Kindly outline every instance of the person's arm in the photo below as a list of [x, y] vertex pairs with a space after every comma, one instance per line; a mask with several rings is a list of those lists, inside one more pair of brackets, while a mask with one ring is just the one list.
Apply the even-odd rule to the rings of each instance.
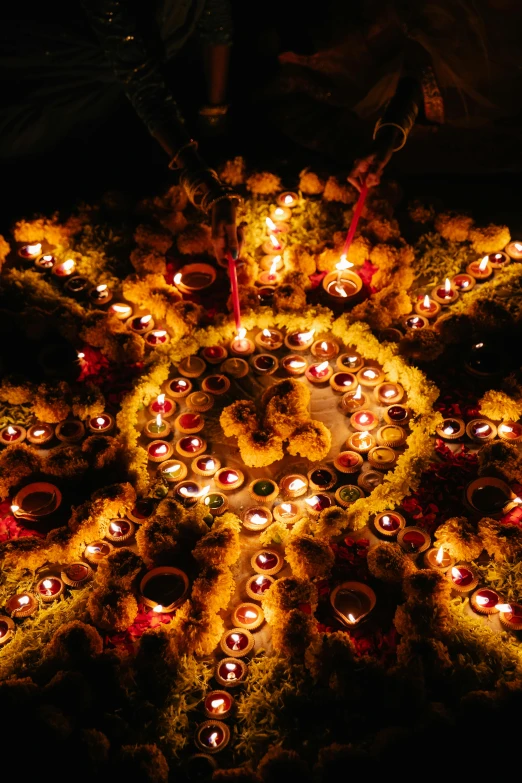
[[163, 75], [159, 59], [154, 55], [140, 29], [138, 20], [136, 0], [82, 0], [89, 20], [117, 77], [122, 84], [126, 94], [137, 113], [168, 155], [170, 168], [180, 170], [180, 180], [185, 187], [192, 203], [207, 213], [212, 213], [213, 233], [217, 256], [221, 259], [227, 250], [237, 255], [237, 236], [235, 224], [235, 209], [240, 197], [230, 188], [221, 184], [216, 173], [207, 167], [197, 151], [197, 144], [190, 136], [186, 129], [177, 105]]
[[375, 127], [372, 146], [367, 154], [355, 161], [353, 168], [348, 179], [358, 190], [364, 181], [369, 188], [379, 184], [384, 169], [394, 152], [403, 148], [410, 132], [414, 125], [423, 101], [423, 96], [420, 84], [413, 76], [407, 76], [400, 80], [395, 94], [388, 104], [383, 115], [378, 121]]

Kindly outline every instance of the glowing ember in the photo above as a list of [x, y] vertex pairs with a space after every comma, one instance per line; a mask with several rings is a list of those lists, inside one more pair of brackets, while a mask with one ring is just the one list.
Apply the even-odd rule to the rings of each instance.
[[97, 417], [96, 420], [96, 424], [100, 427], [102, 427], [106, 425], [106, 420], [102, 417]]
[[10, 508], [12, 513], [15, 514], [18, 512], [20, 507], [18, 505], [14, 504], [12, 504]]
[[78, 352], [78, 359], [83, 360], [85, 356], [85, 353], [83, 352]]
[[182, 277], [181, 273], [178, 272], [174, 277], [173, 279], [175, 284], [178, 285], [181, 283]]

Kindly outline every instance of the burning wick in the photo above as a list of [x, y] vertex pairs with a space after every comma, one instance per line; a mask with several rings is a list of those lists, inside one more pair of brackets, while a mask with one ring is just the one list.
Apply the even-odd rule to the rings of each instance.
[[28, 254], [32, 255], [36, 255], [40, 253], [42, 248], [42, 247], [41, 243], [34, 243], [36, 244], [28, 245], [26, 246], [26, 250]]
[[498, 604], [494, 607], [500, 612], [505, 613], [510, 613], [512, 612], [512, 608], [510, 604]]
[[267, 217], [265, 221], [267, 226], [270, 231], [276, 231], [277, 229], [276, 225], [273, 220], [269, 217]]
[[488, 263], [488, 258], [486, 255], [480, 262], [478, 267], [479, 271], [483, 272], [486, 270]]
[[305, 499], [305, 502], [312, 507], [316, 505], [319, 501], [319, 498], [315, 495], [313, 496]]
[[278, 250], [282, 248], [277, 238], [272, 234], [271, 235], [270, 233], [269, 238], [274, 248], [274, 249]]
[[483, 596], [477, 595], [475, 600], [476, 600], [477, 603], [482, 606], [486, 606], [488, 603], [489, 602], [487, 597]]
[[178, 272], [174, 277], [173, 279], [175, 284], [178, 286], [181, 282], [182, 278], [182, 276], [180, 272]]
[[219, 710], [225, 703], [224, 699], [220, 698], [218, 699], [213, 699], [211, 702], [211, 708], [215, 710]]
[[305, 364], [304, 360], [292, 360], [287, 364], [293, 369], [301, 369]]
[[356, 619], [352, 613], [349, 613], [348, 616], [349, 621], [353, 624], [357, 623], [356, 622]]
[[482, 425], [476, 428], [475, 432], [478, 434], [486, 433], [488, 431], [489, 427], [489, 425], [485, 424], [486, 425]]
[[217, 742], [219, 735], [217, 732], [213, 732], [209, 737], [208, 741], [209, 743], [212, 747], [217, 747], [218, 743]]
[[251, 518], [250, 521], [254, 524], [263, 524], [267, 521], [264, 517], [257, 513], [254, 513]]
[[39, 437], [45, 434], [45, 430], [41, 429], [36, 429], [38, 430], [34, 430], [34, 436]]
[[114, 304], [112, 309], [116, 312], [121, 313], [127, 313], [128, 309], [128, 305], [124, 305]]
[[288, 488], [292, 491], [297, 491], [305, 487], [306, 483], [301, 479], [296, 479], [291, 482], [290, 483]]
[[96, 419], [96, 423], [100, 428], [104, 426], [105, 426], [106, 423], [104, 418], [100, 417], [97, 417]]
[[25, 595], [23, 596], [21, 596], [18, 600], [19, 605], [22, 606], [29, 604], [30, 600], [29, 596]]
[[450, 294], [451, 292], [451, 284], [449, 278], [446, 278], [445, 280], [445, 284], [444, 286], [446, 294]]
[[246, 618], [251, 620], [255, 620], [258, 616], [257, 612], [255, 612], [252, 610], [246, 610], [245, 615]]
[[14, 504], [12, 504], [10, 508], [10, 509], [14, 516], [17, 512], [18, 512], [20, 507], [18, 505]]
[[121, 527], [118, 525], [114, 523], [111, 523], [110, 527], [111, 533], [116, 534], [122, 533], [121, 532]]
[[70, 259], [68, 259], [63, 263], [62, 267], [64, 271], [68, 272], [73, 270], [75, 266], [75, 264], [74, 260]]
[[148, 324], [150, 321], [152, 317], [149, 313], [148, 315], [142, 316], [140, 319], [140, 324], [144, 326]]
[[360, 417], [360, 423], [365, 424], [363, 423], [367, 423], [370, 419], [366, 414], [362, 414]]
[[428, 310], [431, 309], [431, 304], [430, 299], [428, 294], [426, 294], [423, 301], [423, 307]]
[[374, 379], [377, 377], [377, 373], [374, 371], [370, 369], [364, 372], [365, 377], [370, 379]]
[[[462, 574], [460, 570], [456, 567], [453, 567], [451, 571], [452, 577], [456, 580], [457, 580], [462, 578]], [[480, 604], [479, 598], [481, 598], [481, 596], [477, 596], [477, 603], [478, 601]]]
[[443, 546], [441, 546], [438, 551], [436, 557], [436, 562], [440, 565], [442, 565], [444, 558], [444, 551]]
[[289, 195], [286, 195], [284, 199], [284, 203], [288, 205], [289, 205], [293, 204], [294, 200], [293, 196]]
[[77, 356], [80, 361], [84, 359], [85, 355], [85, 353], [83, 352], [78, 352]]
[[158, 414], [156, 418], [156, 425], [158, 429], [161, 429], [162, 427], [162, 419], [161, 414], [158, 413]]
[[9, 425], [7, 429], [7, 434], [11, 436], [16, 435], [17, 432], [16, 429]]
[[453, 428], [450, 426], [446, 426], [443, 431], [445, 433], [443, 434], [449, 435], [453, 434]]
[[53, 584], [53, 582], [49, 579], [45, 579], [43, 582], [43, 586], [46, 590], [50, 590], [52, 588]]
[[340, 260], [336, 265], [336, 269], [338, 270], [336, 283], [339, 284], [341, 280], [342, 271], [351, 268], [354, 264], [347, 260], [346, 254], [342, 254]]
[[159, 614], [164, 612], [164, 609], [162, 605], [160, 604], [158, 604], [151, 610]]
[[163, 406], [165, 402], [165, 394], [159, 394], [157, 398], [157, 401], [158, 405]]
[[358, 400], [362, 398], [362, 389], [360, 384], [359, 384], [354, 395], [354, 399]]
[[163, 454], [167, 452], [168, 448], [166, 445], [162, 444], [161, 444], [157, 446], [156, 453], [159, 454]]
[[172, 473], [178, 471], [179, 467], [179, 464], [174, 464], [164, 468], [163, 472], [166, 473]]
[[269, 275], [273, 277], [276, 273], [277, 267], [277, 257], [278, 259], [277, 255], [272, 262], [269, 271]]
[[101, 293], [106, 290], [107, 290], [107, 284], [101, 284], [96, 287], [96, 291], [100, 293]]
[[290, 513], [292, 512], [292, 508], [291, 504], [283, 503], [281, 505], [282, 510], [286, 513]]

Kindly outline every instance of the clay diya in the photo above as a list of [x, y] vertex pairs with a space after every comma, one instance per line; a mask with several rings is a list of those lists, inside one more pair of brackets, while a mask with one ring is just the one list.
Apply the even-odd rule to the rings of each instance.
[[195, 735], [195, 743], [198, 748], [208, 753], [214, 754], [223, 750], [229, 742], [230, 738], [230, 731], [228, 727], [225, 723], [213, 719], [206, 722], [197, 727]]
[[385, 378], [384, 373], [380, 368], [368, 366], [361, 369], [357, 372], [357, 379], [360, 384], [366, 387], [373, 388], [378, 386], [384, 382]]
[[268, 503], [273, 501], [277, 497], [279, 490], [277, 483], [271, 479], [254, 479], [249, 485], [248, 489], [251, 497], [254, 501], [262, 503]]
[[404, 395], [404, 389], [399, 383], [385, 382], [375, 387], [374, 392], [376, 400], [381, 404], [388, 406], [400, 402]]
[[225, 719], [230, 713], [234, 704], [234, 699], [228, 692], [221, 690], [213, 690], [206, 695], [203, 704], [205, 715], [209, 718], [216, 718]]
[[134, 523], [126, 519], [118, 518], [110, 521], [105, 534], [105, 538], [111, 542], [120, 544], [128, 540], [134, 534], [135, 528]]
[[227, 510], [229, 506], [228, 500], [225, 495], [219, 492], [211, 492], [203, 500], [204, 505], [207, 507], [212, 516], [219, 516]]
[[440, 425], [435, 429], [438, 436], [445, 440], [449, 440], [449, 441], [457, 439], [464, 435], [466, 428], [464, 421], [462, 419], [455, 417], [444, 419]]
[[49, 603], [59, 598], [63, 594], [65, 587], [64, 583], [60, 577], [48, 575], [39, 580], [36, 586], [36, 593], [44, 603]]
[[335, 497], [336, 500], [339, 505], [344, 508], [348, 508], [352, 504], [361, 498], [365, 495], [364, 491], [357, 485], [343, 485], [336, 490]]
[[271, 586], [275, 580], [271, 576], [264, 574], [255, 574], [249, 578], [245, 586], [245, 590], [249, 598], [260, 601], [263, 595]]
[[237, 658], [228, 657], [223, 659], [216, 664], [214, 676], [217, 682], [221, 685], [228, 688], [237, 686], [245, 680], [247, 673], [247, 666], [245, 662]]
[[87, 545], [83, 555], [88, 562], [93, 565], [97, 565], [102, 560], [106, 558], [115, 549], [110, 542], [102, 540], [96, 540]]
[[443, 546], [428, 549], [424, 554], [423, 560], [425, 567], [445, 572], [455, 564], [455, 558], [451, 556]]
[[168, 613], [173, 611], [184, 601], [189, 589], [189, 581], [187, 575], [179, 569], [167, 565], [149, 570], [143, 577], [140, 583], [140, 598], [149, 607], [157, 611]]
[[283, 568], [284, 562], [282, 557], [275, 549], [262, 549], [254, 554], [251, 559], [251, 566], [256, 573], [270, 576], [276, 574]]
[[243, 526], [248, 530], [255, 532], [260, 532], [267, 528], [272, 523], [273, 519], [272, 513], [267, 509], [261, 506], [255, 506], [246, 510], [243, 515]]
[[349, 371], [355, 373], [364, 366], [364, 359], [357, 351], [353, 350], [346, 353], [341, 354], [337, 359], [336, 363], [339, 370], [342, 371]]
[[14, 516], [34, 522], [55, 512], [61, 504], [62, 499], [62, 495], [60, 491], [56, 486], [46, 482], [35, 482], [24, 487], [17, 493], [13, 499], [12, 510], [15, 506]]
[[93, 577], [93, 570], [88, 564], [80, 561], [66, 565], [61, 572], [61, 579], [68, 587], [75, 588], [83, 587], [91, 581]]
[[16, 627], [15, 624], [11, 618], [6, 616], [0, 616], [0, 646], [4, 645], [12, 639], [14, 635]]
[[188, 470], [185, 464], [177, 460], [166, 460], [159, 464], [157, 470], [157, 475], [167, 483], [177, 483], [186, 477]]
[[421, 528], [415, 527], [414, 526], [402, 529], [397, 536], [397, 541], [403, 550], [408, 553], [414, 555], [424, 552], [429, 548], [431, 541], [429, 534]]
[[301, 507], [298, 503], [287, 501], [279, 504], [273, 508], [273, 515], [276, 521], [288, 524], [294, 524], [302, 515], [302, 511]]
[[334, 465], [336, 469], [343, 473], [349, 474], [358, 472], [362, 468], [364, 460], [360, 453], [353, 451], [343, 451], [334, 459]]
[[252, 631], [260, 627], [264, 620], [264, 615], [262, 609], [253, 603], [244, 602], [238, 605], [233, 611], [231, 620], [238, 628], [245, 629]]
[[480, 588], [471, 595], [470, 602], [471, 606], [477, 613], [485, 615], [495, 614], [499, 611], [497, 607], [501, 601], [499, 594], [495, 591], [489, 588]]
[[376, 531], [379, 534], [390, 538], [397, 536], [400, 531], [406, 527], [406, 520], [402, 515], [395, 511], [385, 511], [380, 513], [379, 513], [374, 517], [373, 524]]
[[299, 497], [307, 492], [308, 488], [308, 480], [304, 475], [298, 474], [289, 474], [280, 480], [279, 483], [280, 494], [284, 497], [290, 499]]
[[493, 423], [485, 419], [474, 419], [469, 422], [466, 427], [466, 433], [474, 442], [482, 442], [494, 439], [497, 434], [497, 428]]
[[214, 476], [214, 481], [218, 489], [225, 491], [230, 491], [238, 489], [244, 482], [244, 474], [238, 469], [234, 468], [224, 467], [217, 471]]
[[309, 486], [312, 491], [327, 491], [333, 487], [337, 480], [337, 475], [332, 469], [325, 465], [319, 465], [309, 471], [307, 475]]
[[479, 580], [478, 577], [473, 570], [468, 564], [457, 564], [447, 571], [448, 577], [453, 589], [459, 593], [467, 593], [476, 588]]
[[373, 590], [367, 585], [363, 583], [353, 581], [349, 581], [336, 586], [332, 591], [330, 595], [330, 602], [337, 618], [344, 625], [350, 627], [357, 625], [369, 615], [376, 605], [376, 596]]
[[331, 495], [325, 492], [317, 492], [304, 500], [309, 515], [313, 517], [317, 516], [324, 510], [334, 505], [334, 500]]
[[471, 507], [485, 516], [493, 516], [502, 513], [505, 505], [511, 499], [512, 495], [510, 487], [503, 481], [499, 479], [490, 477], [482, 477], [471, 482], [466, 489], [466, 500]]
[[220, 469], [221, 465], [220, 461], [215, 457], [209, 454], [205, 455], [199, 456], [192, 461], [191, 466], [191, 470], [198, 475], [207, 477], [212, 476]]
[[159, 394], [157, 398], [149, 405], [148, 412], [154, 417], [161, 415], [163, 419], [171, 417], [176, 408], [176, 404], [172, 399], [167, 398], [165, 394]]

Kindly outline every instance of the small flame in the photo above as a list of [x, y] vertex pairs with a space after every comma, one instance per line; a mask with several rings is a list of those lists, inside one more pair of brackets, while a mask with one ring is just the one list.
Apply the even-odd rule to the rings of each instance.
[[518, 497], [515, 497], [512, 502], [516, 504], [522, 504], [522, 498]]
[[162, 427], [162, 419], [161, 414], [157, 413], [159, 414], [156, 417], [156, 425], [158, 429]]
[[316, 365], [315, 368], [317, 373], [322, 373], [326, 371], [328, 367], [329, 366], [327, 361], [325, 361], [321, 363]]
[[49, 579], [45, 579], [43, 582], [43, 587], [48, 590], [52, 588], [53, 586], [53, 582]]
[[364, 414], [364, 413], [360, 415], [359, 420], [362, 424], [366, 423], [370, 421], [370, 417], [366, 414]]
[[102, 293], [107, 290], [108, 287], [107, 284], [101, 284], [96, 287], [96, 291], [99, 293]]
[[313, 329], [308, 332], [303, 332], [299, 334], [300, 341], [302, 342], [306, 342], [312, 339], [314, 335], [316, 330], [314, 329]]
[[146, 314], [148, 315], [143, 316], [140, 318], [140, 322], [142, 325], [146, 325], [147, 324], [151, 321], [152, 317], [150, 314]]
[[451, 292], [451, 286], [450, 279], [446, 277], [444, 286], [446, 294]]
[[368, 431], [362, 431], [364, 432], [357, 433], [358, 437], [360, 443], [362, 443], [370, 436], [370, 432]]
[[257, 619], [258, 615], [258, 613], [252, 610], [246, 610], [245, 613], [245, 618], [247, 618], [251, 620], [253, 620]]
[[199, 497], [205, 498], [208, 494], [210, 491], [210, 487], [208, 484], [207, 486], [203, 487], [198, 494]]
[[416, 325], [420, 323], [421, 323], [421, 321], [419, 317], [415, 316], [411, 318], [410, 322], [412, 325]]
[[495, 608], [500, 612], [505, 613], [510, 613], [512, 612], [512, 608], [510, 604], [504, 604], [498, 603], [500, 604], [496, 604]]
[[501, 429], [502, 433], [504, 433], [505, 434], [509, 432], [513, 432], [513, 428], [506, 424], [501, 424], [499, 427], [499, 432]]
[[436, 558], [436, 562], [440, 565], [443, 563], [444, 557], [444, 549], [441, 545], [437, 552]]
[[319, 498], [315, 495], [308, 498], [306, 498], [305, 501], [309, 506], [313, 507], [319, 502]]
[[161, 394], [159, 394], [157, 398], [157, 404], [161, 406], [163, 406], [165, 402], [165, 394], [163, 393]]
[[272, 234], [271, 235], [270, 233], [269, 238], [272, 244], [275, 249], [280, 249], [281, 246], [277, 238]]
[[19, 605], [22, 606], [29, 604], [30, 600], [29, 596], [25, 595], [22, 595], [18, 600]]
[[261, 586], [265, 583], [264, 582], [265, 577], [261, 576], [260, 576], [255, 579], [255, 583], [259, 586]]
[[163, 472], [168, 474], [176, 472], [179, 470], [179, 463], [176, 463], [163, 468]]
[[292, 505], [289, 503], [282, 503], [281, 505], [281, 509], [282, 509], [284, 513], [292, 513]]
[[159, 444], [156, 449], [156, 453], [159, 455], [166, 453], [167, 453], [168, 449], [168, 447], [164, 444]]
[[269, 275], [272, 276], [276, 274], [278, 261], [277, 263], [277, 257], [275, 257], [272, 262], [269, 271]]
[[200, 440], [198, 438], [195, 438], [191, 439], [191, 445], [195, 448], [199, 448], [200, 444]]
[[322, 351], [326, 352], [328, 351], [329, 347], [328, 343], [326, 341], [322, 341], [319, 346]]
[[302, 489], [306, 486], [306, 482], [299, 478], [297, 478], [290, 482], [289, 486], [288, 487], [290, 491], [297, 491]]
[[429, 310], [431, 306], [431, 302], [428, 294], [426, 294], [423, 301], [423, 306], [424, 308]]
[[96, 419], [96, 423], [99, 427], [103, 427], [105, 426], [107, 422], [106, 422], [105, 418], [101, 417], [97, 417]]
[[303, 360], [299, 360], [293, 359], [288, 362], [288, 366], [293, 369], [300, 369], [305, 366], [306, 362]]
[[210, 705], [212, 709], [217, 710], [223, 706], [224, 706], [225, 702], [223, 698], [215, 698], [217, 699], [212, 699]]
[[217, 747], [218, 743], [217, 742], [219, 735], [217, 732], [213, 732], [209, 737], [209, 745], [214, 746], [212, 747]]
[[289, 194], [287, 194], [284, 198], [284, 203], [288, 205], [289, 205], [293, 204], [294, 200], [293, 196]]
[[26, 252], [31, 255], [36, 255], [40, 253], [42, 247], [41, 243], [34, 243], [36, 244], [31, 244], [26, 246]]
[[97, 547], [92, 545], [88, 545], [87, 547], [87, 551], [90, 553], [96, 553], [100, 551], [99, 547]]
[[77, 356], [79, 357], [77, 358], [81, 360], [85, 358], [85, 353], [83, 352], [78, 352]]
[[62, 266], [63, 270], [68, 272], [73, 270], [75, 266], [75, 264], [74, 260], [70, 259], [69, 259], [64, 262]]
[[485, 596], [477, 595], [475, 600], [477, 604], [481, 606], [485, 606], [489, 603], [489, 599]]
[[482, 342], [478, 343], [474, 346], [475, 349], [479, 349], [484, 347], [484, 343]]
[[372, 379], [376, 379], [374, 378], [378, 377], [378, 373], [371, 369], [365, 369], [364, 374], [365, 378]]
[[383, 396], [390, 398], [395, 395], [396, 392], [392, 389], [388, 389], [384, 391]]
[[475, 432], [476, 434], [480, 434], [487, 433], [489, 429], [489, 425], [485, 424], [477, 427], [476, 426]]
[[269, 217], [267, 217], [265, 221], [267, 227], [270, 231], [274, 231], [277, 229], [276, 225], [273, 220]]
[[47, 254], [42, 256], [42, 259], [47, 262], [53, 260], [53, 256], [51, 254]]
[[181, 273], [179, 271], [174, 277], [173, 279], [175, 284], [178, 285], [181, 283], [182, 277]]
[[239, 339], [241, 340], [245, 339], [247, 331], [245, 328], [239, 328], [237, 334]]
[[127, 313], [130, 309], [128, 305], [113, 304], [112, 308], [115, 312], [122, 313]]
[[444, 434], [449, 435], [453, 434], [454, 431], [452, 426], [446, 426], [443, 430]]
[[[457, 580], [462, 578], [462, 572], [456, 567], [452, 567], [451, 572], [453, 578]], [[478, 595], [477, 600], [478, 602], [478, 598], [481, 598]]]
[[262, 334], [265, 338], [270, 339], [271, 339], [272, 336], [270, 330], [268, 329], [263, 329]]
[[11, 435], [16, 435], [17, 431], [17, 430], [10, 425], [9, 425], [7, 429], [7, 434]]
[[343, 285], [339, 284], [337, 285], [336, 283], [335, 289], [336, 291], [341, 297], [345, 298], [349, 297]]
[[486, 270], [488, 263], [488, 257], [486, 256], [480, 261], [478, 269], [482, 272]]
[[350, 613], [348, 614], [348, 618], [350, 622], [350, 623], [354, 624], [356, 623], [356, 619], [352, 613]]
[[43, 429], [35, 429], [33, 433], [35, 435], [33, 436], [39, 437], [45, 435], [45, 432], [47, 432]]
[[354, 399], [356, 400], [360, 400], [362, 397], [362, 388], [360, 384], [359, 384], [354, 395]]
[[116, 534], [121, 533], [122, 530], [120, 525], [117, 524], [113, 522], [111, 522], [110, 527], [111, 533]]
[[12, 504], [10, 508], [12, 513], [15, 514], [18, 512], [20, 507], [18, 505], [14, 504]]
[[342, 271], [350, 268], [354, 266], [353, 262], [348, 261], [346, 254], [342, 254], [340, 260], [336, 265], [336, 269], [341, 272]]
[[279, 207], [275, 208], [273, 215], [274, 214], [276, 218], [283, 218], [285, 214], [283, 208]]
[[514, 244], [515, 248], [518, 252], [522, 252], [522, 244], [515, 242]]
[[161, 604], [157, 604], [154, 608], [153, 606], [153, 611], [159, 614], [164, 612], [164, 608]]
[[254, 513], [250, 518], [251, 523], [260, 525], [265, 523], [267, 519], [258, 513]]
[[153, 333], [153, 335], [157, 338], [161, 338], [166, 336], [167, 334], [166, 330], [155, 330]]

